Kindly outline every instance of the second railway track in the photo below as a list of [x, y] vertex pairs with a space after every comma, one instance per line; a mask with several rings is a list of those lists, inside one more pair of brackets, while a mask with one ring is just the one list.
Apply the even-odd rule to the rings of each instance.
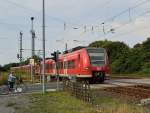
[[103, 90], [108, 91], [118, 93], [122, 95], [124, 95], [131, 96], [135, 98], [140, 99], [150, 98], [150, 85], [136, 85], [132, 86], [122, 86], [112, 87], [106, 88]]

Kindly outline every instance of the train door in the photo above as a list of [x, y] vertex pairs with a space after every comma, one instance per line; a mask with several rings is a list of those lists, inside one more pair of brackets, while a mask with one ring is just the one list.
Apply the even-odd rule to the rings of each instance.
[[53, 76], [57, 75], [56, 74], [56, 63], [53, 62], [52, 64], [53, 72]]
[[64, 57], [64, 61], [63, 66], [64, 64], [63, 68], [64, 66], [64, 76], [68, 76], [67, 70], [68, 66], [66, 54]]
[[78, 70], [77, 68], [78, 71], [77, 72], [79, 76], [81, 73], [81, 69], [82, 65], [81, 60], [81, 56], [79, 52], [78, 56], [77, 61]]

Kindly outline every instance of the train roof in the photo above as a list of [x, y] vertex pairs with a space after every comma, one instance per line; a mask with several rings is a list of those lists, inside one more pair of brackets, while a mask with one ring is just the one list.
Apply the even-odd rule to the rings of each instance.
[[[79, 46], [63, 52], [63, 54], [67, 54], [67, 53], [70, 53], [75, 51], [83, 49], [83, 48], [86, 48], [86, 49], [99, 49], [94, 47], [87, 47], [87, 46]], [[104, 49], [104, 48], [101, 48], [101, 49]], [[100, 48], [99, 48], [100, 49]]]
[[83, 46], [79, 46], [74, 48], [73, 48], [69, 50], [64, 51], [63, 54], [65, 54], [73, 52], [79, 50], [83, 48], [87, 48]]

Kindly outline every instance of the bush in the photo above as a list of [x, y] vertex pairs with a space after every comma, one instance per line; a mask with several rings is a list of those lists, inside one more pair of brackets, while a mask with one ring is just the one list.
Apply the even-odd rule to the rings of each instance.
[[0, 81], [0, 85], [7, 84], [7, 82], [8, 74], [6, 73], [2, 73]]
[[150, 69], [148, 68], [143, 69], [140, 73], [145, 74], [149, 74], [150, 76]]

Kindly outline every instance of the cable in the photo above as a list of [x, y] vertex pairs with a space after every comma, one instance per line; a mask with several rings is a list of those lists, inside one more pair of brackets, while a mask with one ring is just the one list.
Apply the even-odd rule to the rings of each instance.
[[[111, 32], [114, 32], [114, 30], [124, 27], [132, 22], [131, 19], [129, 22], [119, 26], [120, 27], [113, 28], [106, 32], [105, 30], [106, 33], [103, 34], [106, 35]], [[139, 6], [148, 2], [150, 2], [150, 0], [146, 0], [130, 8], [133, 9], [139, 7]], [[146, 14], [150, 13], [150, 10], [148, 10], [144, 12], [137, 16], [136, 18], [140, 17]], [[113, 18], [115, 18], [119, 16], [125, 12], [129, 10], [125, 10], [123, 11], [117, 15], [113, 16]], [[111, 17], [111, 19], [112, 19], [112, 18]], [[104, 25], [103, 26], [104, 28]], [[106, 26], [105, 25], [105, 27], [106, 27]], [[103, 28], [103, 30], [104, 30], [104, 29]]]
[[136, 4], [136, 5], [126, 9], [114, 16], [104, 21], [103, 23], [105, 23], [111, 20], [114, 20], [116, 18], [129, 11], [129, 9], [132, 10], [142, 5], [148, 3], [146, 2], [150, 2], [150, 0], [146, 0], [138, 4]]
[[[28, 7], [15, 2], [13, 2], [9, 0], [2, 0], [16, 6], [26, 10], [28, 10], [28, 12], [32, 12], [30, 11], [34, 12], [39, 13], [37, 14], [42, 13], [38, 11]], [[64, 20], [57, 17], [52, 17], [54, 16], [46, 15], [49, 17], [53, 20], [63, 23], [66, 22]]]
[[[134, 29], [134, 30], [119, 34], [114, 36], [113, 37], [119, 37], [130, 34], [136, 32], [136, 31], [141, 29], [142, 30], [149, 29], [150, 27], [150, 26], [146, 26], [148, 27], [143, 27], [139, 29], [135, 29], [137, 30]], [[111, 38], [112, 38], [112, 37], [111, 37]]]
[[[38, 11], [28, 7], [15, 2], [13, 2], [9, 0], [2, 0], [4, 1], [15, 6], [23, 9], [27, 12], [30, 13], [31, 16], [31, 11], [37, 13], [37, 14], [41, 14], [42, 13]], [[64, 20], [60, 18], [47, 15], [46, 16], [48, 17], [52, 20], [59, 22], [64, 24], [66, 22], [68, 24], [72, 24], [72, 26], [74, 26], [73, 23], [69, 22], [67, 22]], [[16, 25], [18, 26], [20, 25], [14, 24], [5, 23], [3, 22], [4, 23], [1, 22], [0, 24], [4, 24], [16, 26]], [[25, 28], [25, 25], [21, 25], [19, 26], [24, 26]]]
[[[15, 2], [13, 2], [9, 0], [2, 0], [9, 3], [15, 6], [20, 8], [25, 9], [25, 11], [29, 10], [27, 11], [31, 13], [31, 11], [34, 12], [38, 13], [38, 14], [42, 12], [39, 12], [33, 9], [28, 7]], [[68, 23], [71, 24], [73, 25], [71, 26], [74, 26], [73, 23], [67, 22], [65, 20], [61, 19], [60, 18], [47, 15], [49, 17], [53, 20], [63, 23], [65, 23], [65, 21], [68, 25]], [[3, 23], [1, 22], [0, 24], [4, 24], [11, 25], [15, 26], [17, 26], [16, 25], [16, 24]], [[111, 0], [109, 0], [104, 3], [107, 4], [113, 1]], [[21, 25], [20, 26], [23, 26], [25, 27], [25, 25]], [[79, 26], [81, 26], [80, 24]], [[104, 6], [104, 5], [103, 4], [103, 6]], [[17, 24], [18, 27], [19, 25], [18, 26]]]
[[[114, 28], [114, 30], [122, 28], [129, 24], [133, 22], [134, 21], [129, 21], [129, 22], [122, 25], [118, 27]], [[144, 12], [139, 15], [134, 19], [136, 19], [140, 17], [150, 13], [150, 10], [148, 10]]]
[[[106, 25], [107, 22], [112, 21], [113, 22], [115, 18], [119, 17], [119, 16], [123, 15], [123, 14], [128, 12], [129, 14], [129, 19], [131, 22], [131, 10], [135, 9], [140, 6], [147, 3], [148, 2], [150, 2], [150, 0], [145, 0], [131, 7], [124, 10], [117, 14], [112, 17], [111, 16], [108, 20], [107, 18], [104, 22], [102, 22], [101, 26], [103, 24], [104, 25], [105, 23], [105, 27], [109, 25]], [[138, 1], [139, 1], [140, 0], [138, 0]], [[137, 2], [136, 1], [136, 3], [137, 3]]]
[[[115, 35], [115, 37], [117, 36], [121, 37], [119, 36], [128, 35], [130, 33], [132, 33], [136, 31], [137, 30], [134, 30], [127, 32], [119, 34], [120, 35]], [[135, 18], [137, 18], [145, 15], [150, 13], [150, 10], [148, 10], [144, 12], [139, 15], [137, 15], [139, 16]], [[117, 28], [117, 29], [123, 28], [124, 27], [132, 22], [132, 21], [125, 24], [118, 27]], [[148, 27], [144, 27], [144, 29], [150, 28], [149, 25]], [[142, 27], [142, 29], [143, 29], [143, 28]], [[139, 30], [139, 29], [138, 28], [138, 30]], [[113, 37], [114, 37], [114, 36], [113, 35]], [[116, 28], [115, 28], [115, 29], [116, 29]]]
[[[131, 21], [131, 10], [135, 9], [140, 6], [147, 3], [148, 2], [150, 2], [150, 0], [145, 0], [141, 2], [125, 10], [124, 10], [118, 14], [104, 21], [103, 23], [105, 23], [111, 20], [111, 21], [118, 17], [127, 12], [129, 12], [129, 19], [130, 17], [129, 21]], [[94, 27], [92, 26], [93, 28], [92, 32], [94, 29]], [[83, 34], [82, 32], [81, 34]], [[138, 1], [139, 1], [140, 0], [138, 0]], [[136, 1], [136, 3], [137, 3], [137, 2]], [[84, 26], [85, 26], [85, 25], [84, 24]], [[86, 24], [86, 26], [87, 26], [87, 25]], [[105, 25], [105, 27], [106, 27], [106, 26]], [[103, 28], [103, 30], [104, 30], [104, 29]], [[113, 29], [112, 28], [112, 30], [113, 30]], [[86, 32], [87, 32], [87, 31], [86, 30]]]

